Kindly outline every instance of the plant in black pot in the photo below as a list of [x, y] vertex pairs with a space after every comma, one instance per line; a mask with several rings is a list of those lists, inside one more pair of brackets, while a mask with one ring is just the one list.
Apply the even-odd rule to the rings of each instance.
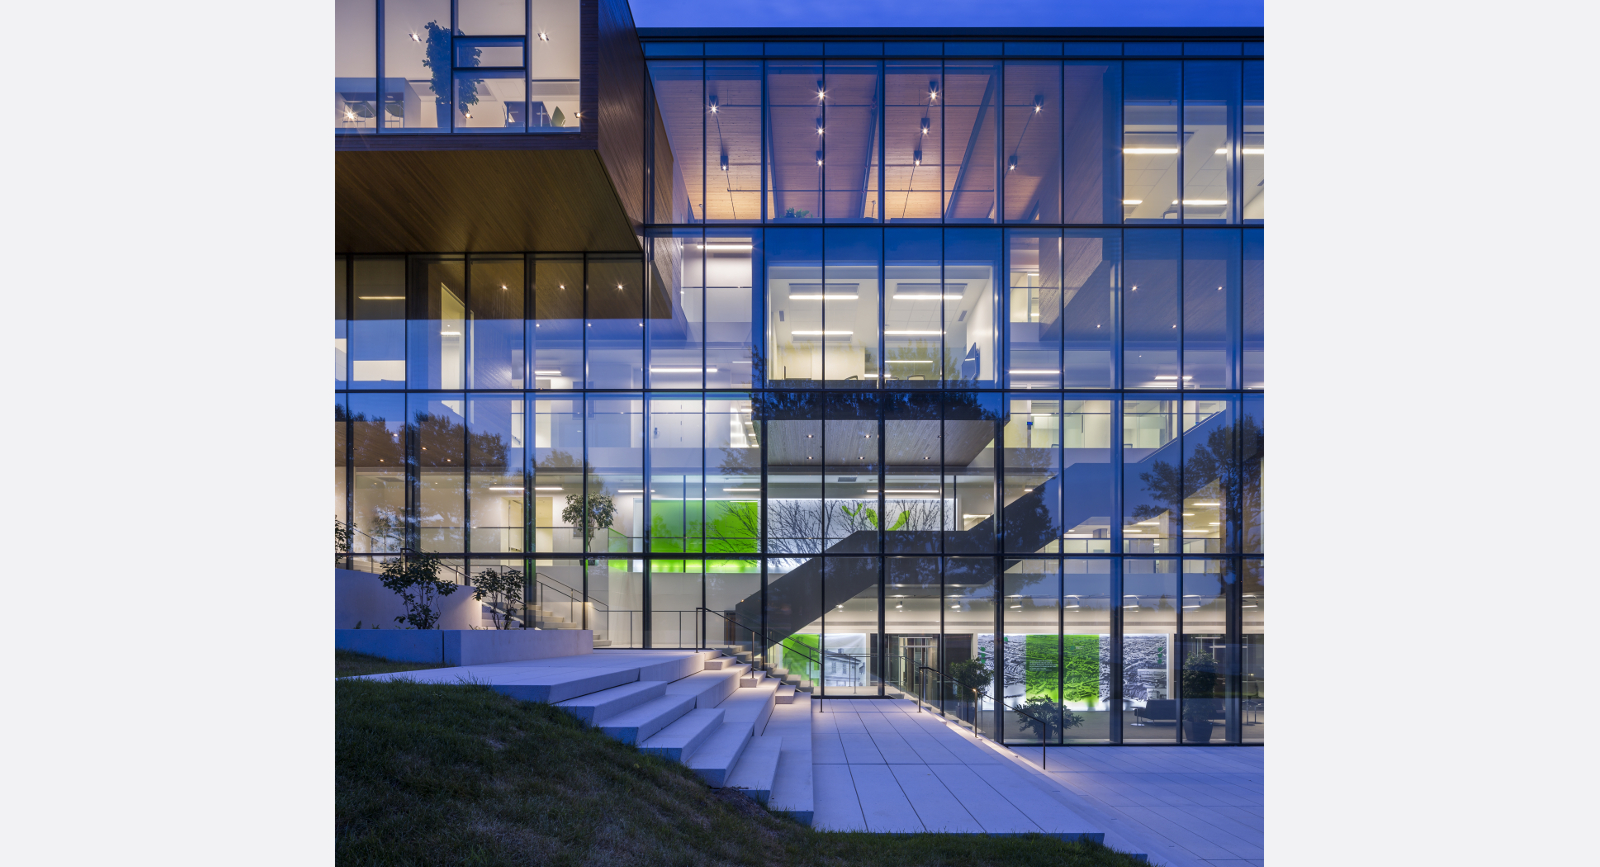
[[1215, 697], [1216, 689], [1220, 676], [1217, 662], [1212, 655], [1201, 652], [1191, 652], [1185, 660], [1181, 680], [1183, 698], [1181, 715], [1185, 742], [1206, 743], [1210, 741], [1214, 719], [1221, 701]]
[[[994, 672], [979, 659], [966, 659], [948, 665], [947, 673], [962, 689], [962, 694], [958, 698], [962, 703], [971, 702], [971, 718], [967, 720], [975, 723], [975, 718], [978, 696], [987, 693], [993, 682]], [[964, 714], [964, 719], [969, 717]]]
[[1081, 726], [1085, 721], [1084, 717], [1064, 708], [1062, 704], [1046, 696], [1032, 698], [1020, 707], [1022, 713], [1019, 720], [1020, 727], [1031, 732], [1039, 738], [1042, 743], [1051, 741], [1053, 732], [1066, 730]]

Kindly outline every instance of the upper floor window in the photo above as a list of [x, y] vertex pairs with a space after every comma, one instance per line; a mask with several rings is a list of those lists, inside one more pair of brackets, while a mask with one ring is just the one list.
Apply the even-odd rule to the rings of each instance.
[[336, 0], [335, 129], [356, 133], [527, 132], [558, 133], [579, 131], [579, 0], [426, 0]]

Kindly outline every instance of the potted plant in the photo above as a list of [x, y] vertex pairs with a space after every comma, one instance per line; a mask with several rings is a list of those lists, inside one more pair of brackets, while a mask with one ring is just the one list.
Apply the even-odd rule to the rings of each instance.
[[[986, 693], [993, 682], [994, 672], [979, 659], [968, 659], [951, 664], [947, 670], [948, 675], [960, 686], [971, 693], [973, 717], [970, 721], [976, 726], [975, 719], [978, 695]], [[966, 696], [961, 696], [964, 702]]]
[[1083, 725], [1086, 718], [1064, 708], [1062, 704], [1046, 696], [1031, 698], [1019, 708], [1022, 712], [1019, 722], [1022, 728], [1037, 735], [1042, 743], [1049, 742], [1052, 730], [1063, 731]]
[[1206, 743], [1210, 741], [1218, 701], [1214, 697], [1219, 676], [1217, 662], [1213, 656], [1197, 651], [1189, 654], [1185, 661], [1181, 677], [1183, 699], [1181, 717], [1185, 742]]

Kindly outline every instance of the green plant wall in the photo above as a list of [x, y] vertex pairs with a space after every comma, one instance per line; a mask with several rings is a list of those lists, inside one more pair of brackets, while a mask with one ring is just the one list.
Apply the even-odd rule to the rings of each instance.
[[[1025, 700], [1063, 700], [1071, 702], [1097, 702], [1099, 698], [1099, 635], [1067, 635], [1058, 637], [1054, 635], [1025, 635]], [[1057, 657], [1058, 639], [1064, 666], [1061, 675], [1061, 690], [1057, 690]]]
[[820, 661], [822, 656], [820, 635], [802, 633], [789, 636], [781, 641], [780, 647], [794, 647], [799, 652], [789, 653], [779, 649], [779, 662], [781, 666], [796, 674], [813, 682], [820, 682], [822, 673], [819, 665], [812, 662], [807, 657]]

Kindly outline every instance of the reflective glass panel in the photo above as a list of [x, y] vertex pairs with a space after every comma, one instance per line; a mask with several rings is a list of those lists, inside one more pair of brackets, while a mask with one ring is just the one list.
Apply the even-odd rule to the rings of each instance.
[[[885, 547], [889, 553], [937, 554], [940, 550], [940, 535], [943, 529], [956, 526], [951, 514], [952, 502], [940, 485], [941, 402], [937, 394], [906, 393], [894, 394], [885, 403], [885, 472], [881, 495]], [[861, 478], [865, 494], [877, 496], [880, 492], [876, 479]]]
[[466, 349], [466, 287], [465, 262], [459, 257], [415, 258], [409, 261], [407, 302], [408, 368], [407, 384], [412, 389], [459, 389], [465, 387]]
[[1257, 560], [1245, 560], [1243, 564], [1241, 584], [1241, 624], [1242, 630], [1240, 689], [1241, 740], [1245, 743], [1264, 743], [1264, 562]]
[[882, 94], [882, 69], [878, 62], [845, 62], [829, 61], [825, 70], [825, 89], [828, 95], [823, 101], [824, 136], [824, 207], [829, 221], [876, 221], [881, 219], [879, 196], [879, 100]]
[[[1180, 676], [1182, 739], [1184, 743], [1210, 743], [1237, 742], [1238, 706], [1230, 677], [1235, 655], [1234, 648], [1227, 643], [1226, 620], [1229, 587], [1237, 580], [1230, 567], [1231, 561], [1207, 559], [1183, 560], [1181, 609], [1182, 613], [1182, 655]], [[1234, 737], [1229, 737], [1229, 729], [1234, 729]]]
[[455, 73], [456, 132], [523, 132], [527, 125], [527, 93], [522, 70], [486, 70]]
[[1123, 560], [1122, 639], [1123, 743], [1159, 741], [1178, 742], [1179, 717], [1175, 667], [1178, 605], [1178, 561], [1171, 559], [1128, 559]]
[[646, 636], [644, 615], [647, 602], [645, 594], [645, 560], [600, 557], [577, 562], [582, 562], [590, 627], [595, 630], [595, 639], [609, 641], [609, 647], [636, 648], [644, 646]]
[[461, 394], [410, 395], [411, 422], [415, 425], [416, 507], [416, 537], [419, 551], [459, 552], [464, 550], [466, 441], [465, 404]]
[[1261, 221], [1264, 217], [1264, 96], [1263, 63], [1259, 61], [1244, 61], [1242, 161], [1243, 219], [1248, 223]]
[[942, 68], [937, 61], [887, 61], [885, 68], [885, 199], [883, 213], [888, 220], [903, 222], [938, 222], [942, 213], [941, 170], [942, 163], [943, 113], [939, 97], [942, 90]]
[[865, 554], [878, 552], [880, 526], [876, 482], [879, 475], [878, 440], [880, 406], [878, 395], [870, 392], [849, 391], [828, 394], [824, 409], [824, 527], [828, 552], [835, 554]]
[[[823, 302], [822, 231], [818, 229], [770, 229], [765, 232], [766, 274], [768, 306], [769, 380], [798, 385], [810, 385], [822, 380], [824, 347], [827, 342], [847, 342], [854, 339], [854, 334], [827, 334], [823, 324]], [[835, 331], [852, 330], [841, 327]]]
[[1180, 234], [1176, 231], [1152, 230], [1125, 232], [1125, 269], [1123, 301], [1123, 340], [1124, 386], [1130, 388], [1173, 388], [1179, 384], [1179, 356], [1180, 334], [1178, 328]]
[[1122, 66], [1119, 62], [1069, 62], [1063, 66], [1063, 154], [1064, 160], [1063, 221], [1070, 224], [1119, 223], [1123, 215], [1122, 194], [1121, 114]]
[[945, 343], [944, 362], [946, 387], [992, 387], [999, 381], [997, 348], [999, 344], [998, 295], [1003, 281], [1002, 236], [998, 229], [950, 229], [945, 231], [945, 252], [943, 296]]
[[1152, 399], [1125, 401], [1123, 415], [1123, 464], [1124, 486], [1122, 529], [1124, 552], [1172, 554], [1178, 532], [1177, 513], [1180, 460], [1179, 405], [1178, 400]]
[[335, 0], [335, 92], [334, 96], [335, 130], [368, 133], [379, 125], [376, 70], [377, 16], [377, 0]]
[[384, 0], [384, 53], [382, 125], [385, 131], [438, 133], [451, 131], [451, 3], [446, 0]]
[[648, 317], [649, 381], [652, 388], [701, 388], [706, 375], [704, 357], [705, 318], [704, 281], [705, 244], [700, 229], [681, 230], [654, 230], [648, 240], [649, 260], [647, 275], [650, 284]]
[[474, 258], [469, 263], [470, 290], [467, 319], [468, 355], [468, 387], [476, 389], [521, 389], [525, 387], [525, 350], [524, 283], [525, 261], [521, 256], [513, 258]]
[[1184, 73], [1184, 173], [1183, 216], [1186, 223], [1224, 223], [1237, 221], [1234, 175], [1237, 164], [1234, 149], [1240, 97], [1240, 61], [1187, 61]]
[[367, 389], [382, 388], [401, 389], [406, 383], [406, 294], [405, 263], [403, 259], [357, 259], [353, 263], [352, 320], [350, 324], [351, 387]]
[[1063, 734], [1065, 743], [1105, 743], [1111, 738], [1113, 684], [1111, 647], [1112, 589], [1111, 581], [1114, 562], [1109, 559], [1068, 559], [1063, 562], [1062, 645], [1062, 672]]
[[1061, 489], [1060, 485], [1061, 405], [1058, 400], [1039, 400], [1011, 395], [1004, 432], [1005, 491], [1004, 496], [1005, 545], [1008, 551], [1020, 553], [1059, 552]]
[[935, 696], [939, 678], [925, 669], [938, 670], [940, 665], [938, 649], [942, 618], [941, 579], [940, 560], [936, 557], [890, 557], [885, 560], [885, 651], [884, 668], [887, 694], [891, 696]]
[[584, 264], [579, 257], [538, 257], [534, 263], [533, 302], [533, 321], [527, 324], [528, 341], [534, 353], [531, 376], [536, 389], [566, 390], [581, 387], [583, 379], [583, 286]]
[[1002, 667], [1003, 671], [1000, 715], [1003, 738], [1010, 744], [1058, 744], [1061, 736], [1062, 642], [1059, 632], [1060, 600], [1060, 563], [1054, 560], [1023, 560], [1010, 565], [1004, 574]]
[[640, 260], [636, 257], [609, 257], [591, 256], [587, 262], [585, 344], [588, 388], [638, 388], [644, 386], [644, 283]]
[[468, 479], [469, 549], [474, 552], [521, 553], [528, 550], [525, 542], [527, 493], [525, 489], [525, 463], [526, 403], [522, 395], [469, 396], [467, 410], [469, 475]]
[[1061, 107], [1061, 64], [1057, 62], [1013, 61], [1005, 64], [1004, 171], [1005, 194], [1004, 219], [1009, 222], [1059, 222], [1061, 213], [1062, 124]]
[[335, 261], [334, 302], [334, 356], [335, 386], [336, 390], [343, 390], [348, 386], [349, 370], [348, 321], [349, 316], [348, 289], [349, 263], [344, 257], [337, 257]]
[[531, 38], [529, 45], [528, 71], [529, 113], [528, 131], [558, 133], [579, 130], [580, 26], [580, 4], [574, 0], [529, 0]]
[[761, 219], [762, 62], [758, 61], [712, 61], [706, 63], [705, 97], [708, 113], [705, 138], [706, 192], [703, 214], [707, 221], [755, 221]]
[[747, 396], [710, 394], [705, 400], [705, 461], [707, 477], [705, 500], [705, 549], [709, 555], [756, 554], [759, 550], [761, 531], [761, 458], [758, 421], [753, 416], [751, 402]]
[[949, 222], [995, 222], [999, 142], [997, 116], [1000, 99], [1000, 63], [991, 61], [947, 62], [945, 69], [945, 90], [941, 98], [944, 114], [944, 159], [945, 219]]
[[814, 392], [777, 392], [764, 395], [757, 407], [758, 413], [766, 416], [767, 450], [766, 550], [775, 555], [791, 555], [771, 562], [768, 567], [786, 572], [802, 565], [810, 556], [820, 553], [824, 547], [822, 510], [823, 440], [821, 394]]
[[878, 695], [880, 687], [878, 612], [880, 560], [874, 557], [830, 556], [824, 559], [824, 610], [820, 646], [815, 654], [823, 669], [822, 694], [841, 696]]
[[704, 213], [705, 156], [704, 139], [707, 124], [714, 125], [721, 120], [711, 111], [704, 94], [703, 65], [700, 61], [652, 60], [648, 65], [657, 111], [652, 142], [655, 187], [653, 191], [654, 221], [660, 223], [700, 222]]
[[1061, 522], [1062, 532], [1061, 550], [1070, 554], [1100, 554], [1113, 552], [1112, 541], [1115, 478], [1112, 450], [1115, 420], [1113, 401], [1068, 394], [1062, 404], [1061, 426], [1062, 456], [1061, 487], [1063, 498]]
[[1117, 322], [1118, 277], [1122, 256], [1122, 235], [1121, 231], [1067, 229], [1062, 240], [1062, 296], [1063, 384], [1068, 387], [1093, 388], [1113, 387], [1115, 374], [1115, 337]]
[[940, 442], [943, 455], [944, 495], [953, 500], [944, 549], [949, 553], [969, 553], [992, 552], [996, 550], [996, 440], [1005, 417], [1001, 395], [992, 393], [950, 392], [945, 395], [945, 421]]
[[941, 231], [936, 228], [889, 228], [884, 233], [885, 277], [883, 342], [887, 369], [885, 382], [889, 387], [917, 389], [938, 388], [947, 351], [944, 345], [944, 295]]
[[[825, 264], [822, 285], [816, 289], [789, 283], [789, 299], [798, 302], [797, 296], [819, 291], [823, 313], [820, 340], [814, 335], [811, 342], [820, 347], [823, 358], [823, 377], [827, 386], [849, 388], [874, 387], [879, 374], [893, 375], [902, 374], [893, 364], [881, 371], [878, 364], [878, 293], [883, 239], [881, 230], [874, 228], [829, 228], [824, 235]], [[932, 366], [901, 363], [900, 367]]]
[[1125, 63], [1125, 82], [1123, 100], [1123, 218], [1127, 223], [1157, 223], [1178, 217], [1179, 116], [1180, 63], [1175, 61], [1130, 61]]
[[532, 524], [534, 535], [534, 550], [543, 553], [580, 553], [584, 550], [583, 515], [585, 506], [583, 470], [585, 463], [583, 435], [585, 418], [583, 401], [576, 397], [540, 398], [535, 401], [530, 436], [533, 445], [532, 460]]
[[760, 232], [712, 229], [707, 232], [704, 260], [705, 277], [704, 334], [707, 387], [749, 388], [760, 379], [758, 369], [761, 357], [755, 341], [759, 313], [755, 285], [760, 259]]
[[648, 400], [649, 416], [647, 420], [650, 449], [650, 551], [657, 553], [702, 553], [707, 518], [702, 464], [704, 433], [703, 401], [696, 395], [687, 397], [654, 397]]
[[822, 218], [822, 192], [824, 161], [826, 86], [820, 61], [768, 61], [766, 70], [767, 82], [768, 162], [769, 218], [784, 222], [807, 221], [819, 222]]
[[1238, 365], [1239, 325], [1241, 318], [1241, 251], [1239, 230], [1213, 229], [1209, 230], [1186, 230], [1184, 234], [1183, 295], [1183, 388], [1235, 388]]
[[644, 484], [644, 403], [638, 396], [618, 395], [588, 398], [587, 411], [589, 422], [586, 426], [587, 470], [585, 482], [589, 551], [617, 554], [643, 551], [647, 518], [645, 505], [648, 493]]
[[[1238, 462], [1239, 423], [1237, 402], [1229, 399], [1183, 401], [1184, 455], [1181, 495], [1182, 501], [1183, 551], [1192, 554], [1231, 552], [1238, 549], [1236, 523], [1242, 488]], [[1169, 500], [1181, 490], [1161, 493], [1162, 500]]]
[[1249, 395], [1244, 398], [1240, 440], [1241, 458], [1241, 498], [1239, 509], [1242, 526], [1242, 550], [1247, 553], [1262, 553], [1264, 549], [1264, 510], [1263, 506], [1264, 450], [1264, 399], [1259, 395]]
[[350, 461], [352, 465], [351, 554], [394, 553], [407, 546], [405, 456], [407, 445], [407, 429], [404, 396], [399, 394], [372, 394], [354, 393], [349, 396], [350, 432]]
[[483, 35], [520, 36], [526, 32], [526, 0], [456, 0], [457, 28], [459, 34], [473, 36]]
[[1014, 388], [1051, 388], [1060, 386], [1062, 325], [1061, 316], [1061, 240], [1059, 231], [1012, 230], [1007, 233], [1009, 286], [1004, 300], [1007, 322], [1008, 383]]
[[945, 559], [944, 600], [944, 671], [950, 681], [944, 696], [944, 711], [991, 738], [995, 737], [997, 668], [1003, 672], [1003, 662], [997, 651], [995, 639], [997, 580], [996, 564], [993, 558], [951, 557]]
[[1243, 291], [1243, 386], [1248, 389], [1264, 388], [1264, 257], [1263, 230], [1247, 228], [1244, 232], [1243, 269], [1242, 277]]

